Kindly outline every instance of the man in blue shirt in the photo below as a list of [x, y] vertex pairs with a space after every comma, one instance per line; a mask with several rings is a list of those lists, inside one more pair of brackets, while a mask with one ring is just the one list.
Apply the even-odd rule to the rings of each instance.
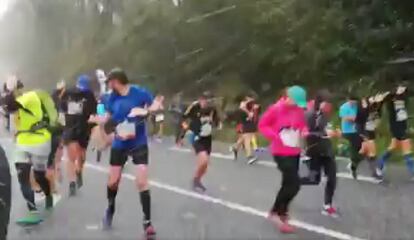
[[358, 112], [358, 101], [356, 97], [349, 97], [346, 103], [343, 104], [340, 108], [339, 115], [341, 119], [342, 123], [341, 125], [343, 137], [348, 140], [351, 147], [351, 162], [352, 162], [350, 167], [353, 178], [357, 180], [357, 169], [358, 165], [361, 160], [361, 156], [360, 156], [359, 152], [361, 148], [363, 140], [357, 131], [356, 124], [356, 119]]
[[110, 158], [110, 170], [107, 191], [108, 204], [103, 221], [104, 228], [110, 228], [115, 210], [115, 201], [118, 190], [118, 186], [121, 179], [122, 168], [128, 159], [128, 156], [132, 158], [133, 163], [137, 166], [136, 177], [144, 218], [144, 230], [147, 236], [155, 235], [155, 231], [151, 223], [151, 203], [148, 179], [148, 151], [146, 125], [146, 118], [151, 110], [151, 106], [153, 101], [153, 97], [149, 92], [142, 88], [130, 85], [127, 76], [123, 70], [119, 69], [114, 69], [107, 75], [107, 81], [108, 85], [113, 91], [108, 98], [105, 107], [107, 111], [106, 116], [95, 116], [90, 119], [91, 122], [97, 122], [104, 123], [105, 131], [109, 134], [114, 132], [114, 139], [112, 143]]

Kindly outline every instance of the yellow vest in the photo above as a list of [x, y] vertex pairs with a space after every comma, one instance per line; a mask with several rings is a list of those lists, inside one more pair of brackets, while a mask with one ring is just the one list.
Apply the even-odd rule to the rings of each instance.
[[23, 107], [31, 112], [30, 113], [20, 108], [17, 113], [17, 121], [16, 125], [17, 131], [23, 131], [17, 135], [16, 141], [18, 145], [37, 145], [46, 143], [51, 140], [51, 133], [46, 129], [41, 129], [33, 133], [24, 131], [29, 131], [33, 125], [41, 121], [43, 117], [43, 113], [41, 105], [41, 100], [34, 91], [30, 91], [20, 96], [16, 99]]

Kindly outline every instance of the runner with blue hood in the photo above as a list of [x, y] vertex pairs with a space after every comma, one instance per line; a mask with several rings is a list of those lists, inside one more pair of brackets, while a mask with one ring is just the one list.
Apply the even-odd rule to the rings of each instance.
[[76, 190], [83, 185], [82, 170], [86, 152], [92, 127], [92, 125], [88, 123], [88, 119], [95, 113], [97, 102], [90, 86], [91, 79], [86, 75], [80, 75], [77, 80], [76, 87], [67, 90], [62, 97], [61, 104], [61, 108], [65, 115], [65, 125], [63, 133], [63, 141], [67, 148], [69, 159], [67, 169], [68, 169], [69, 187], [69, 195], [72, 196], [76, 195]]

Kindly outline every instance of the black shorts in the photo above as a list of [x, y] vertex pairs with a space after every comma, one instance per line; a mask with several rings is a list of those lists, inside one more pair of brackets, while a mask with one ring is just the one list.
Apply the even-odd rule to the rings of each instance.
[[82, 131], [83, 130], [77, 130], [69, 129], [67, 130], [65, 129], [62, 136], [64, 144], [66, 145], [73, 142], [77, 142], [83, 149], [87, 149], [89, 143], [90, 135], [90, 131], [89, 131], [86, 129]]
[[365, 138], [367, 138], [367, 140], [375, 140], [376, 138], [376, 132], [374, 131], [365, 131], [363, 135], [364, 135]]
[[202, 137], [195, 141], [194, 140], [193, 147], [195, 151], [197, 155], [198, 154], [201, 152], [207, 152], [208, 155], [210, 155], [212, 150], [212, 137]]
[[403, 141], [408, 139], [409, 137], [406, 129], [404, 128], [391, 128], [391, 133], [393, 138], [397, 139], [399, 141]]
[[128, 157], [131, 157], [134, 164], [137, 165], [148, 165], [149, 159], [149, 154], [148, 147], [149, 146], [145, 145], [144, 146], [140, 146], [130, 150], [126, 149], [116, 149], [112, 148], [111, 150], [110, 157], [110, 165], [113, 166], [124, 166], [128, 159]]

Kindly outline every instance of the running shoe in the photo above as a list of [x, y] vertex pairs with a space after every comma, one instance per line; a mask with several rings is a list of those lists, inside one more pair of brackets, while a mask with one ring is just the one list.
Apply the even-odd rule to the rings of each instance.
[[50, 195], [45, 197], [45, 206], [46, 210], [51, 210], [54, 206], [53, 196], [51, 193]]
[[150, 221], [145, 221], [143, 225], [145, 234], [148, 238], [149, 237], [156, 235], [156, 233], [155, 229], [152, 225]]
[[26, 217], [21, 218], [15, 221], [19, 225], [27, 226], [31, 225], [35, 225], [40, 223], [44, 220], [40, 217], [40, 215], [38, 211], [30, 211]]
[[198, 191], [205, 192], [207, 190], [205, 186], [202, 184], [200, 180], [194, 179], [193, 182], [192, 187], [194, 191]]
[[103, 228], [104, 230], [108, 230], [112, 228], [113, 216], [114, 214], [108, 209], [110, 208], [106, 209], [104, 217], [102, 221]]
[[376, 175], [382, 177], [383, 177], [384, 173], [383, 175], [383, 170], [378, 167], [376, 169]]
[[248, 162], [246, 162], [250, 165], [254, 164], [257, 160], [258, 162], [258, 157], [256, 156], [252, 156], [248, 157]]
[[295, 228], [291, 225], [288, 222], [288, 215], [287, 215], [283, 217], [278, 215], [274, 213], [269, 213], [268, 218], [279, 230], [281, 233], [288, 234], [293, 233], [295, 232]]
[[287, 214], [283, 215], [279, 215], [275, 213], [271, 212], [269, 212], [268, 217], [268, 219], [272, 221], [272, 218], [274, 217], [281, 218], [279, 219], [283, 222], [288, 222], [290, 220], [290, 216]]
[[384, 177], [380, 175], [377, 174], [377, 173], [374, 173], [373, 175], [372, 173], [372, 177], [376, 180], [380, 182], [379, 183], [383, 182], [384, 181]]
[[69, 196], [71, 197], [76, 196], [76, 190], [77, 192], [76, 184], [75, 182], [71, 182], [69, 185]]
[[76, 181], [77, 187], [79, 190], [83, 185], [83, 176], [81, 172], [79, 173], [77, 173], [77, 177]]
[[339, 217], [339, 214], [337, 208], [336, 208], [331, 205], [324, 205], [321, 213], [323, 214], [321, 215], [329, 216], [335, 218]]

